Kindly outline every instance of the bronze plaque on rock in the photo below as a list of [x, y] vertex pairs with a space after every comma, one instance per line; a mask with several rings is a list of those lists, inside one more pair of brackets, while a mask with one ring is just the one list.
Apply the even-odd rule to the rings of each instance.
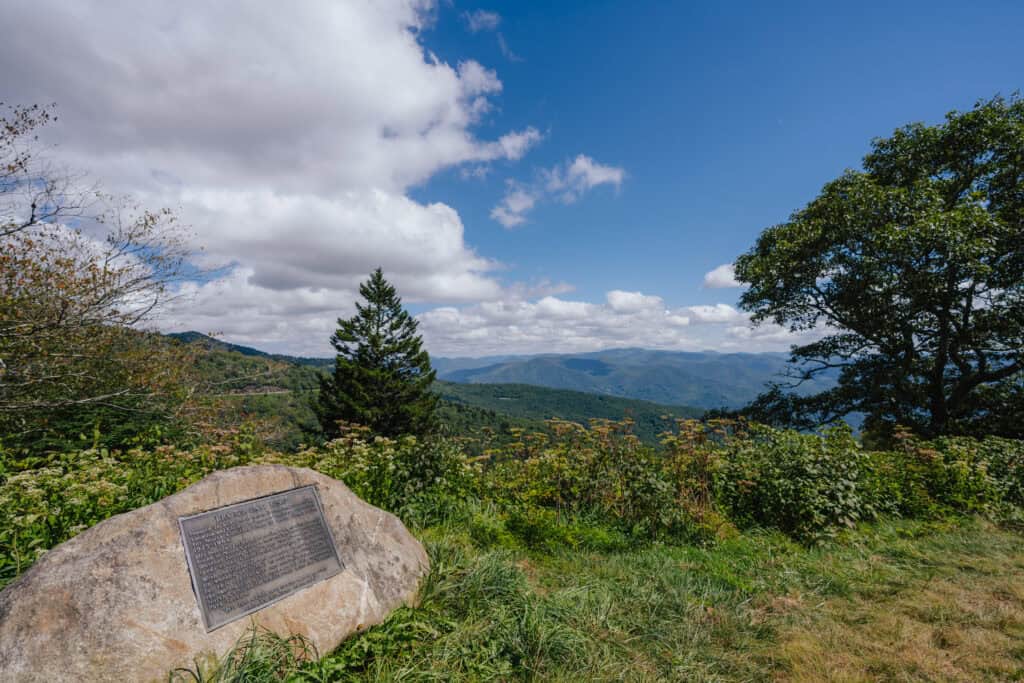
[[226, 506], [213, 510], [179, 518], [179, 525], [194, 592], [207, 630], [210, 631], [276, 602], [289, 595], [339, 573], [343, 567], [324, 516], [316, 487], [310, 485]]

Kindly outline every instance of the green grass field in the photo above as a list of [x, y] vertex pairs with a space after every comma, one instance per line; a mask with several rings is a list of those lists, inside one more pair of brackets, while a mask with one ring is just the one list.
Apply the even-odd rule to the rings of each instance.
[[353, 637], [333, 652], [313, 653], [300, 637], [255, 632], [217, 662], [172, 673], [177, 681], [495, 681], [518, 680], [593, 681], [986, 681], [1024, 680], [1024, 443], [998, 438], [919, 440], [903, 436], [892, 451], [867, 451], [843, 428], [816, 435], [731, 424], [684, 422], [658, 451], [607, 423], [585, 429], [565, 422], [487, 457], [469, 457], [453, 439], [368, 439], [361, 429], [314, 449], [293, 453], [270, 452], [247, 440], [188, 449], [165, 446], [121, 452], [89, 449], [28, 462], [0, 450], [0, 584], [12, 581], [51, 548], [104, 519], [161, 499], [217, 470], [262, 462], [312, 468], [344, 482], [366, 501], [396, 513], [426, 545], [432, 565], [416, 606], [395, 610], [385, 623]]
[[235, 653], [234, 666], [210, 677], [222, 680], [302, 680], [445, 681], [449, 680], [730, 681], [986, 681], [1024, 680], [1024, 544], [1020, 533], [971, 518], [937, 523], [892, 520], [864, 526], [814, 549], [799, 545], [776, 533], [745, 533], [711, 547], [636, 545], [608, 530], [575, 523], [572, 536], [579, 545], [555, 550], [527, 548], [507, 533], [495, 513], [482, 508], [470, 517], [419, 531], [433, 562], [418, 608], [397, 610], [387, 622], [349, 641], [316, 662], [299, 664], [291, 646], [265, 633]]

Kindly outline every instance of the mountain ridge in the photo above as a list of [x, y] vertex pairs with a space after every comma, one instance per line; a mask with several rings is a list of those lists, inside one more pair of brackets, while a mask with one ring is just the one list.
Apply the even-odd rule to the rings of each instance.
[[[715, 408], [721, 407], [734, 408], [747, 404], [763, 391], [770, 381], [783, 379], [789, 354], [775, 352], [757, 353], [726, 353], [714, 351], [684, 352], [637, 349], [614, 349], [580, 354], [546, 354], [527, 356], [480, 366], [446, 370], [441, 362], [438, 373], [439, 379], [465, 384], [526, 384], [630, 398], [663, 404]], [[815, 393], [834, 386], [836, 372], [803, 384], [798, 393]]]
[[[604, 350], [571, 354], [496, 355], [477, 358], [436, 356], [431, 359], [439, 380], [459, 384], [520, 384], [645, 401], [663, 405], [683, 406], [706, 409], [740, 407], [748, 403], [764, 390], [769, 382], [782, 379], [789, 354], [778, 352], [667, 351], [636, 348], [615, 348]], [[222, 341], [194, 331], [168, 335], [186, 342], [200, 342], [252, 356], [260, 356], [320, 368], [330, 368], [334, 358], [298, 357], [264, 352], [254, 348]], [[803, 384], [797, 391], [802, 394], [815, 393], [835, 386], [837, 371]]]

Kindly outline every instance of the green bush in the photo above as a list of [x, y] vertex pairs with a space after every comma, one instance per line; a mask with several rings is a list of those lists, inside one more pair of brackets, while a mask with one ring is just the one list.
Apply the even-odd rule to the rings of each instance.
[[852, 526], [860, 520], [874, 516], [873, 496], [867, 476], [867, 457], [846, 426], [829, 429], [823, 436], [753, 426], [750, 438], [729, 439], [724, 446], [725, 452], [716, 473], [716, 495], [734, 521], [741, 526], [775, 527], [800, 540], [809, 541], [832, 535], [837, 529]]
[[453, 441], [442, 439], [419, 440], [411, 435], [395, 440], [382, 437], [367, 438], [366, 430], [355, 428], [318, 449], [291, 456], [280, 456], [283, 462], [292, 464], [306, 460], [309, 466], [327, 475], [342, 481], [367, 502], [398, 514], [407, 523], [420, 526], [438, 522], [474, 493], [475, 476], [471, 466], [462, 452]]
[[643, 444], [629, 432], [630, 422], [617, 423], [595, 420], [589, 429], [575, 423], [551, 421], [553, 437], [539, 435], [536, 441], [522, 441], [512, 444], [499, 453], [499, 461], [487, 470], [483, 489], [507, 507], [514, 510], [547, 509], [576, 516], [594, 517], [635, 535], [652, 537], [675, 532], [687, 525], [685, 511], [676, 504], [673, 485], [664, 467], [664, 459], [651, 447]]
[[994, 437], [979, 440], [966, 437], [946, 437], [924, 442], [903, 432], [897, 434], [897, 450], [871, 453], [871, 461], [875, 478], [880, 482], [881, 494], [889, 503], [884, 510], [910, 517], [935, 517], [956, 513], [986, 513], [999, 514], [1004, 508], [1024, 506], [1024, 442]]
[[997, 437], [987, 437], [977, 443], [981, 459], [986, 463], [987, 473], [992, 478], [996, 493], [1002, 503], [1018, 507], [1024, 507], [1024, 441]]
[[212, 471], [249, 462], [254, 454], [225, 447], [206, 447], [187, 451], [165, 446], [150, 451], [138, 449], [122, 452], [97, 449], [55, 454], [32, 461], [33, 469], [21, 469], [27, 463], [0, 449], [0, 587], [30, 566], [42, 553], [108, 517], [146, 505], [185, 488]]

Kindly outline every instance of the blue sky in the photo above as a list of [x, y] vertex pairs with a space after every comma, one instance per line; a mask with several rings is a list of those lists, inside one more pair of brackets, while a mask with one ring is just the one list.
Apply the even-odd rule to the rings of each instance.
[[[969, 108], [977, 100], [1024, 87], [1024, 3], [909, 2], [867, 3], [683, 3], [623, 2], [532, 3], [508, 2], [441, 9], [435, 29], [424, 34], [424, 43], [444, 59], [473, 57], [496, 68], [505, 88], [491, 120], [495, 130], [534, 124], [546, 137], [522, 164], [495, 168], [484, 181], [466, 183], [455, 171], [440, 174], [413, 194], [424, 200], [442, 200], [458, 208], [467, 227], [467, 238], [484, 253], [500, 254], [518, 276], [568, 280], [582, 299], [597, 300], [610, 288], [658, 293], [671, 305], [721, 302], [724, 292], [701, 288], [702, 274], [747, 249], [762, 229], [783, 220], [845, 168], [858, 167], [871, 139], [911, 121], [938, 122], [948, 110]], [[509, 232], [487, 217], [502, 192], [504, 179], [529, 177], [528, 166], [551, 166], [579, 152], [624, 168], [628, 176], [618, 193], [602, 187], [571, 207], [547, 203], [531, 213], [527, 223]], [[468, 33], [462, 13], [481, 10], [500, 14], [497, 30]], [[501, 53], [496, 32], [523, 61], [508, 61]]]
[[[53, 159], [148, 207], [170, 206], [191, 229], [199, 267], [218, 267], [216, 275], [184, 285], [181, 300], [152, 323], [161, 330], [193, 329], [272, 351], [326, 356], [337, 317], [351, 315], [359, 282], [380, 265], [418, 318], [430, 352], [447, 356], [584, 351], [627, 346], [670, 349], [784, 350], [802, 338], [771, 326], [752, 328], [736, 304], [741, 288], [704, 286], [706, 275], [717, 268], [719, 285], [730, 284], [722, 268], [751, 245], [761, 230], [785, 219], [846, 168], [858, 166], [872, 139], [911, 121], [939, 122], [947, 111], [1024, 88], [1024, 4], [1017, 2], [770, 3], [520, 2], [463, 3], [456, 0], [312, 0], [291, 5], [265, 0], [243, 4], [141, 0], [119, 8], [110, 3], [14, 0], [0, 4], [0, 25], [19, 28], [0, 41], [6, 103], [57, 102], [60, 120], [43, 136]], [[48, 36], [45, 56], [39, 54], [39, 35]]]

